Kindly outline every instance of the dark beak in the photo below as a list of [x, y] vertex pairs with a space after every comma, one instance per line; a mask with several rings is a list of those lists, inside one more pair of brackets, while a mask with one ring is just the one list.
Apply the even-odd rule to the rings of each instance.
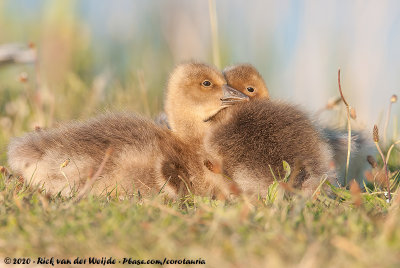
[[223, 97], [221, 98], [222, 104], [222, 106], [229, 106], [245, 101], [249, 101], [249, 97], [241, 92], [235, 89], [230, 87], [226, 84], [222, 86], [223, 93]]

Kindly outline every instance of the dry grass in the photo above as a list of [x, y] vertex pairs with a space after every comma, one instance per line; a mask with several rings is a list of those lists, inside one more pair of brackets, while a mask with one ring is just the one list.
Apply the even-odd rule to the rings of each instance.
[[295, 266], [328, 267], [349, 266], [372, 267], [393, 267], [400, 264], [400, 257], [398, 253], [400, 248], [400, 219], [398, 215], [399, 195], [395, 193], [395, 202], [389, 206], [383, 195], [377, 192], [363, 193], [353, 189], [349, 192], [345, 190], [336, 190], [341, 199], [334, 200], [321, 195], [312, 201], [297, 194], [290, 199], [284, 198], [283, 189], [278, 184], [270, 191], [275, 191], [273, 200], [263, 200], [250, 204], [245, 198], [232, 202], [215, 201], [194, 196], [190, 196], [178, 201], [165, 201], [160, 196], [145, 200], [136, 198], [125, 200], [123, 198], [107, 196], [100, 197], [90, 196], [71, 206], [65, 205], [76, 200], [46, 195], [37, 189], [28, 188], [16, 180], [0, 177], [0, 200], [2, 204], [0, 208], [0, 251], [2, 256], [18, 257], [22, 256], [34, 258], [41, 256], [52, 256], [66, 258], [97, 256], [111, 256], [118, 259], [129, 256], [138, 259], [188, 258], [205, 260], [208, 267], [269, 266], [280, 267]]

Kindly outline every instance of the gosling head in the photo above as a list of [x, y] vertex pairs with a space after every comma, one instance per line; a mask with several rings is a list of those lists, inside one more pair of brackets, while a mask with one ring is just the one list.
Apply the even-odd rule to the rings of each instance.
[[[226, 107], [220, 103], [223, 96], [223, 89], [230, 90], [222, 73], [214, 67], [203, 63], [190, 62], [178, 65], [171, 74], [167, 87], [165, 102], [165, 110], [167, 114], [171, 128], [179, 136], [186, 139], [197, 140], [201, 140], [207, 128], [208, 121]], [[249, 98], [242, 94], [242, 98]]]
[[251, 99], [258, 99], [265, 98], [269, 99], [269, 92], [264, 80], [260, 74], [255, 67], [249, 64], [240, 64], [227, 67], [223, 70], [223, 73], [227, 82], [230, 87], [234, 88], [239, 91], [246, 95]]

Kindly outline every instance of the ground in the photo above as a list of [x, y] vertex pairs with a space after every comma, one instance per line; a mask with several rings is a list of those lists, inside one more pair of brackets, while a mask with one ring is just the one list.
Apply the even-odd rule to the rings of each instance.
[[99, 197], [89, 196], [76, 203], [73, 198], [47, 195], [36, 188], [27, 187], [17, 180], [1, 177], [0, 182], [0, 257], [25, 258], [37, 262], [39, 258], [73, 260], [79, 257], [83, 260], [92, 257], [114, 258], [117, 262], [142, 260], [193, 260], [204, 261], [207, 267], [285, 267], [289, 266], [308, 267], [395, 267], [400, 264], [400, 217], [399, 212], [400, 198], [396, 197], [389, 205], [382, 193], [351, 193], [346, 190], [336, 190], [339, 196], [336, 200], [326, 197], [323, 193], [310, 199], [296, 194], [289, 197], [283, 196], [284, 188], [277, 183], [270, 187], [270, 196], [252, 203], [245, 197], [229, 201], [218, 201], [191, 195], [176, 201], [168, 201], [161, 195], [146, 199], [135, 197], [127, 199], [116, 196]]

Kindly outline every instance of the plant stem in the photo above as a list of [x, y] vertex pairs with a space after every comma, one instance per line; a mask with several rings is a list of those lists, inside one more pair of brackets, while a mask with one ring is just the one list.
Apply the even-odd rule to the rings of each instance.
[[338, 70], [338, 82], [339, 90], [341, 97], [341, 98], [344, 103], [346, 107], [347, 116], [347, 120], [348, 138], [348, 146], [346, 163], [345, 178], [345, 186], [347, 186], [348, 178], [348, 173], [350, 157], [351, 149], [351, 128], [350, 111], [350, 107], [344, 97], [343, 93], [342, 93], [340, 77], [340, 67]]
[[216, 67], [220, 69], [221, 68], [220, 55], [219, 49], [218, 30], [217, 16], [216, 9], [216, 5], [214, 0], [209, 0], [209, 13], [210, 21], [212, 36], [212, 40], [213, 58], [213, 62]]
[[347, 157], [346, 162], [345, 179], [345, 185], [347, 185], [348, 173], [350, 157], [351, 149], [351, 130], [350, 113], [350, 108], [351, 107], [347, 106], [347, 119], [348, 137], [348, 144]]
[[380, 154], [383, 161], [385, 171], [385, 175], [387, 183], [388, 196], [389, 202], [391, 201], [391, 197], [390, 184], [388, 173], [387, 163], [382, 151], [379, 146], [378, 142], [375, 141], [375, 144], [377, 149]]
[[400, 143], [400, 139], [398, 140], [391, 145], [387, 153], [386, 158], [386, 162], [389, 163], [389, 160], [391, 152], [395, 145], [396, 145]]
[[387, 130], [390, 118], [390, 117], [392, 102], [390, 102], [387, 114], [386, 113], [386, 117], [383, 131], [383, 146], [386, 147], [387, 141]]

